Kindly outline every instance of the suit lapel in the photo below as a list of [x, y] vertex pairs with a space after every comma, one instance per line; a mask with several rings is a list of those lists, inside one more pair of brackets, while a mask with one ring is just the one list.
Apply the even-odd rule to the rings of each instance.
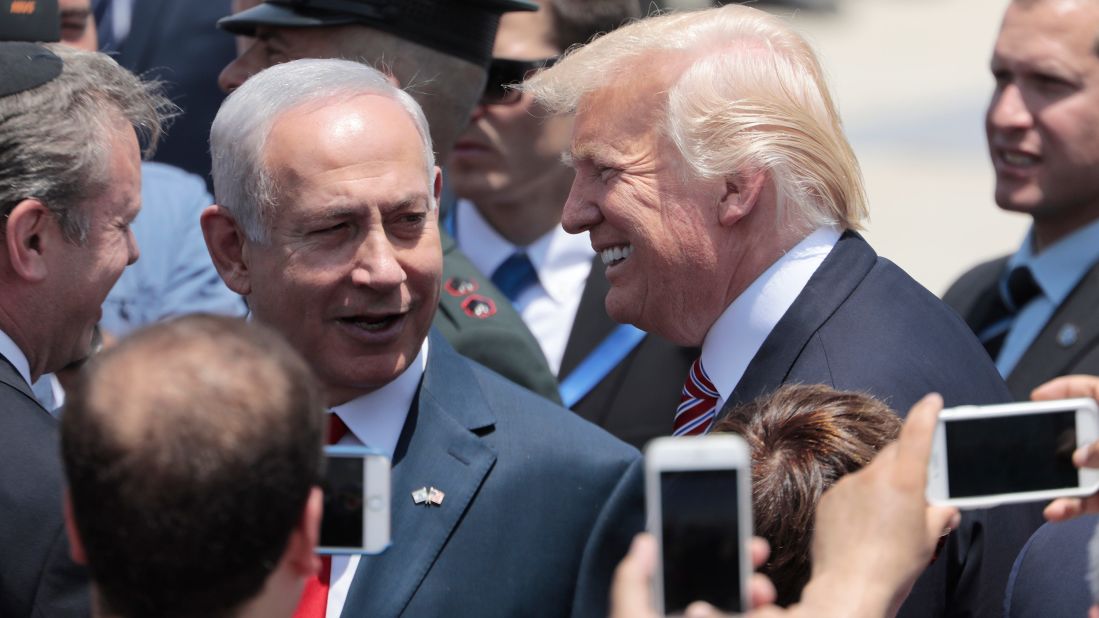
[[[395, 453], [392, 483], [392, 546], [379, 556], [363, 556], [348, 595], [344, 616], [397, 616], [403, 611], [429, 571], [496, 461], [496, 454], [482, 442], [475, 431], [483, 432], [494, 425], [494, 418], [479, 390], [477, 379], [470, 367], [433, 331], [425, 375]], [[446, 494], [440, 507], [430, 507], [414, 504], [410, 493], [416, 489], [434, 486]]]
[[593, 260], [593, 264], [578, 306], [577, 313], [562, 360], [558, 376], [559, 382], [578, 366], [618, 325], [607, 314], [605, 307], [605, 298], [610, 286], [605, 275], [605, 266], [597, 255]]
[[151, 25], [166, 23], [160, 16], [168, 2], [164, 0], [159, 0], [155, 2], [134, 2], [132, 8], [130, 29], [119, 50], [118, 62], [124, 66], [133, 66], [145, 56], [155, 37], [159, 35], [159, 29]]
[[1095, 319], [1099, 306], [1099, 264], [1095, 264], [1056, 311], [1006, 379], [1011, 391], [1018, 396], [1028, 396], [1031, 388], [1057, 376], [1065, 374], [1080, 354], [1094, 347], [1099, 339], [1099, 319]]
[[812, 336], [850, 295], [874, 265], [877, 257], [872, 248], [855, 232], [849, 231], [843, 235], [787, 311], [767, 337], [723, 407], [719, 418], [725, 414], [731, 406], [752, 400], [776, 388], [784, 382], [793, 365]]
[[41, 404], [35, 396], [31, 388], [7, 358], [0, 354], [0, 382], [20, 392], [33, 402], [46, 413], [50, 413]]

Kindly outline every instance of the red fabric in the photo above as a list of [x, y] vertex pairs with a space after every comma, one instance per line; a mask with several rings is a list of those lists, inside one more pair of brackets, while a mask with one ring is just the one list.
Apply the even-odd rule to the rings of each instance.
[[[293, 614], [293, 618], [325, 618], [331, 573], [331, 556], [321, 556], [322, 565], [320, 572], [307, 580], [298, 606]], [[330, 413], [327, 434], [327, 444], [334, 444], [350, 431], [345, 423], [334, 413]]]
[[681, 402], [677, 409], [673, 427], [673, 435], [677, 436], [700, 435], [705, 434], [713, 425], [716, 412], [716, 406], [719, 394], [703, 367], [699, 358], [692, 365], [681, 394]]

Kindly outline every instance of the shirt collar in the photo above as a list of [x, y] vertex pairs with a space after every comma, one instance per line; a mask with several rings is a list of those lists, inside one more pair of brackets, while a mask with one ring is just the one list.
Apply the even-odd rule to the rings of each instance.
[[1033, 252], [1034, 231], [1032, 227], [1019, 250], [1009, 258], [1008, 267], [1005, 271], [1004, 278], [1014, 268], [1021, 265], [1027, 265], [1042, 291], [1055, 305], [1060, 305], [1085, 275], [1099, 259], [1099, 220], [1096, 220], [1060, 240], [1036, 256]]
[[425, 369], [428, 355], [429, 339], [425, 338], [418, 355], [403, 373], [392, 381], [378, 389], [330, 409], [348, 426], [349, 434], [339, 442], [360, 442], [392, 457]]
[[793, 303], [839, 239], [842, 232], [835, 227], [825, 226], [814, 231], [776, 261], [727, 307], [706, 335], [702, 348], [702, 363], [718, 391], [722, 402], [727, 400], [768, 335]]
[[31, 385], [29, 363], [28, 359], [24, 353], [6, 333], [0, 330], [0, 355], [3, 355], [14, 367], [28, 385]]
[[588, 234], [570, 234], [558, 225], [525, 248], [516, 246], [498, 233], [483, 217], [472, 202], [465, 200], [458, 200], [455, 211], [457, 240], [462, 250], [482, 273], [491, 276], [501, 264], [517, 250], [525, 250], [539, 277], [539, 282], [554, 301], [561, 302], [568, 297], [578, 285], [582, 287], [595, 254], [590, 244]]

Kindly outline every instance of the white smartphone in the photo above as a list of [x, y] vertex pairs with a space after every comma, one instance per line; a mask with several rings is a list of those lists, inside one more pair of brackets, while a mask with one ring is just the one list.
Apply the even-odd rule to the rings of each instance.
[[319, 545], [316, 551], [320, 554], [378, 554], [390, 545], [390, 461], [387, 456], [366, 447], [356, 446], [333, 445], [325, 447], [326, 467], [323, 484], [324, 502]]
[[1099, 440], [1099, 411], [1094, 400], [1082, 398], [1064, 400], [983, 406], [966, 406], [944, 410], [940, 413], [928, 469], [927, 500], [934, 504], [952, 505], [962, 509], [991, 507], [1003, 504], [1046, 500], [1062, 497], [1091, 495], [1099, 489], [1099, 470], [1074, 467], [1071, 458], [1075, 448]]
[[645, 455], [648, 530], [657, 537], [660, 555], [654, 580], [656, 609], [666, 616], [682, 615], [688, 605], [696, 601], [706, 601], [724, 613], [743, 612], [749, 609], [747, 583], [752, 571], [749, 548], [752, 530], [751, 489], [751, 459], [749, 447], [741, 437], [731, 434], [656, 438], [646, 446]]

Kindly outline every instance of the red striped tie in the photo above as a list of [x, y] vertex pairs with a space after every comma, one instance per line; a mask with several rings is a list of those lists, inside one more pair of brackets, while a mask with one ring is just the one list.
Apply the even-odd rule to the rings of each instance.
[[[293, 614], [293, 618], [325, 618], [331, 573], [331, 556], [321, 556], [322, 565], [320, 572], [306, 582], [299, 604]], [[349, 430], [336, 413], [329, 413], [328, 444], [336, 444]]]
[[681, 394], [681, 402], [677, 408], [673, 428], [673, 436], [702, 435], [709, 431], [714, 423], [716, 412], [716, 406], [719, 394], [714, 385], [705, 371], [699, 357], [692, 365]]

